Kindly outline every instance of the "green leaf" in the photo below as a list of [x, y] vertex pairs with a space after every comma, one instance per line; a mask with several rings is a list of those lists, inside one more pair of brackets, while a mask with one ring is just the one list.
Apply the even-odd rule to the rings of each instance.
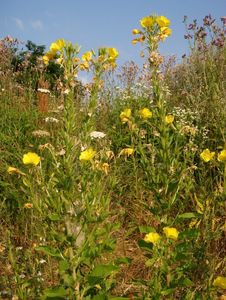
[[182, 283], [183, 286], [188, 287], [195, 285], [194, 284], [189, 278], [185, 278]]
[[130, 264], [132, 260], [131, 258], [127, 257], [122, 257], [117, 259], [116, 258], [115, 262], [117, 265], [124, 264]]
[[168, 188], [168, 193], [171, 193], [175, 191], [178, 186], [179, 181], [173, 181], [169, 183]]
[[195, 229], [189, 229], [182, 232], [181, 231], [180, 237], [182, 238], [186, 237], [184, 238], [191, 238], [191, 239], [193, 238], [194, 239], [198, 237], [199, 235], [199, 230], [194, 228]]
[[23, 184], [27, 187], [30, 187], [30, 182], [27, 178], [23, 177], [22, 182], [23, 180]]
[[59, 263], [59, 270], [61, 273], [69, 269], [69, 265], [68, 261], [64, 260], [61, 260]]
[[30, 282], [26, 282], [22, 284], [22, 289], [24, 289], [30, 286], [32, 284]]
[[108, 299], [107, 296], [102, 294], [103, 295], [96, 295], [93, 297], [91, 298], [94, 300], [107, 300]]
[[176, 255], [177, 253], [176, 257], [180, 254], [181, 254], [183, 258], [185, 254], [186, 257], [186, 253], [190, 251], [191, 247], [191, 243], [187, 243], [185, 240], [185, 242], [178, 244], [175, 249], [176, 249]]
[[188, 213], [184, 213], [177, 216], [177, 218], [184, 219], [197, 218], [197, 214], [196, 214], [192, 212], [186, 212]]
[[143, 249], [148, 251], [152, 250], [153, 246], [151, 243], [149, 243], [145, 242], [142, 238], [142, 240], [139, 240], [138, 243], [139, 247]]
[[98, 277], [105, 278], [110, 275], [114, 271], [118, 271], [119, 269], [119, 267], [114, 265], [97, 265], [89, 275], [89, 276], [94, 277]]
[[161, 291], [161, 295], [166, 296], [171, 294], [176, 290], [173, 288], [169, 289], [168, 289]]
[[73, 281], [73, 276], [69, 274], [66, 274], [66, 273], [62, 275], [62, 277], [63, 281], [66, 286], [73, 286], [74, 280]]
[[156, 232], [156, 231], [153, 227], [149, 226], [139, 226], [140, 233], [145, 233]]
[[46, 246], [38, 246], [40, 247], [36, 247], [35, 250], [37, 251], [41, 251], [45, 254], [53, 257], [58, 257], [62, 258], [62, 256], [60, 252], [60, 251], [50, 247]]
[[52, 298], [50, 299], [53, 300], [54, 297], [54, 300], [61, 299], [65, 299], [65, 296], [67, 296], [67, 291], [62, 287], [56, 287], [58, 288], [49, 289], [45, 291], [44, 292], [44, 299]]
[[61, 219], [59, 215], [57, 214], [52, 214], [47, 217], [52, 221], [59, 221]]
[[145, 264], [147, 267], [151, 267], [156, 261], [156, 258], [150, 258], [152, 259], [148, 259], [145, 263]]

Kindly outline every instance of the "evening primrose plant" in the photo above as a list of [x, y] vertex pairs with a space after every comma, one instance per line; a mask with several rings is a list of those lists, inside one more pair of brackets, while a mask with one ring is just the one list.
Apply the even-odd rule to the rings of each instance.
[[[137, 36], [136, 38], [132, 40], [132, 43], [135, 44], [139, 42], [144, 43], [145, 43], [149, 54], [157, 53], [158, 46], [158, 42], [163, 41], [169, 36], [172, 34], [172, 30], [169, 28], [170, 24], [170, 20], [168, 19], [164, 16], [158, 16], [153, 15], [142, 18], [140, 21], [140, 24], [142, 28], [141, 30], [139, 29], [133, 29], [132, 33]], [[149, 63], [152, 63], [150, 57], [149, 58]]]
[[74, 45], [70, 42], [66, 41], [63, 39], [58, 39], [50, 45], [49, 51], [42, 58], [45, 65], [48, 65], [51, 60], [52, 60], [56, 61], [54, 62], [60, 65], [64, 71], [64, 77], [66, 81], [67, 85], [67, 88], [71, 88], [74, 86], [74, 82], [77, 77], [77, 76], [79, 69], [79, 63], [80, 59], [77, 56], [80, 51], [80, 47], [76, 44], [77, 45]]
[[[54, 230], [55, 226], [59, 228], [59, 234], [62, 235], [62, 225], [65, 230], [62, 237], [60, 255], [57, 255], [59, 263], [59, 270], [62, 280], [62, 284], [59, 288], [59, 297], [62, 289], [65, 297], [66, 295], [70, 299], [90, 299], [98, 294], [105, 295], [110, 288], [113, 281], [113, 275], [119, 268], [113, 264], [101, 262], [101, 257], [105, 252], [112, 251], [114, 247], [114, 241], [112, 237], [112, 232], [117, 228], [117, 224], [112, 224], [109, 222], [110, 212], [110, 195], [112, 183], [114, 185], [114, 176], [108, 178], [109, 166], [104, 155], [104, 149], [97, 149], [102, 145], [105, 147], [102, 141], [93, 141], [90, 135], [93, 128], [93, 122], [88, 121], [80, 128], [77, 123], [77, 116], [78, 112], [73, 101], [73, 90], [70, 91], [65, 100], [64, 126], [59, 134], [59, 146], [65, 150], [65, 154], [60, 159], [53, 150], [52, 152], [54, 171], [51, 180], [56, 182], [48, 193], [50, 195], [58, 195], [59, 199], [54, 209], [49, 207], [57, 217], [53, 220], [51, 226]], [[96, 62], [93, 58], [94, 52], [85, 53], [82, 57], [83, 62], [78, 65], [80, 69], [88, 64], [94, 68], [97, 79], [93, 80], [95, 86], [99, 85], [104, 67], [112, 64], [118, 54], [116, 50], [110, 48], [100, 50]], [[74, 52], [65, 51], [66, 57], [62, 56], [62, 60], [61, 64], [65, 69], [66, 78], [68, 87], [71, 87], [70, 80], [74, 77], [76, 69], [69, 67], [73, 65], [74, 57], [70, 54], [77, 53], [76, 48]], [[95, 110], [98, 90], [91, 92], [89, 107]], [[38, 249], [45, 252], [44, 248]]]
[[[110, 215], [109, 209], [110, 201], [109, 188], [114, 182], [114, 177], [108, 180], [109, 165], [105, 163], [101, 164], [101, 168], [96, 168], [95, 156], [97, 156], [97, 152], [91, 148], [77, 153], [77, 159], [71, 160], [71, 153], [65, 153], [65, 157], [59, 157], [53, 146], [47, 146], [42, 154], [43, 165], [46, 165], [45, 159], [48, 157], [48, 170], [40, 164], [41, 157], [32, 151], [23, 155], [24, 172], [14, 167], [8, 167], [8, 173], [22, 175], [21, 179], [23, 184], [22, 191], [28, 197], [23, 209], [32, 210], [28, 220], [32, 221], [29, 226], [33, 236], [40, 235], [44, 238], [45, 243], [35, 244], [35, 251], [44, 258], [49, 257], [57, 263], [60, 279], [60, 283], [53, 288], [42, 291], [42, 300], [54, 295], [66, 299], [89, 299], [98, 294], [104, 295], [112, 288], [114, 273], [118, 271], [117, 265], [101, 262], [101, 255], [114, 249], [114, 242], [111, 233], [118, 228], [118, 224], [111, 224], [108, 219]], [[36, 229], [34, 219], [38, 219], [42, 224], [42, 230]], [[74, 170], [68, 169], [66, 175], [63, 169], [69, 167], [68, 162]], [[18, 281], [18, 291], [22, 289], [23, 281], [21, 281], [21, 288]], [[14, 272], [19, 272], [15, 265]], [[48, 156], [46, 151], [50, 152]]]
[[145, 251], [147, 259], [145, 264], [148, 269], [150, 273], [150, 278], [145, 283], [146, 288], [145, 291], [145, 295], [143, 299], [161, 299], [161, 297], [166, 296], [173, 295], [175, 291], [174, 284], [178, 289], [181, 284], [175, 283], [178, 279], [182, 280], [183, 275], [180, 270], [176, 257], [176, 247], [178, 243], [177, 241], [179, 237], [179, 232], [176, 228], [172, 227], [165, 227], [162, 229], [162, 233], [155, 232], [155, 228], [145, 228], [141, 227], [142, 231], [149, 230], [149, 232], [145, 234], [143, 240], [139, 241], [139, 245]]
[[[139, 36], [133, 43], [141, 42], [147, 52], [152, 91], [152, 103], [143, 103], [127, 105], [119, 114], [123, 134], [128, 136], [126, 146], [135, 150], [133, 154], [133, 162], [127, 161], [133, 167], [136, 195], [139, 190], [139, 177], [142, 173], [144, 177], [143, 185], [145, 189], [151, 190], [152, 196], [152, 202], [150, 206], [145, 200], [141, 201], [147, 211], [153, 214], [157, 224], [162, 227], [168, 241], [176, 241], [174, 248], [170, 243], [169, 249], [156, 232], [145, 237], [146, 242], [151, 241], [154, 249], [151, 255], [150, 265], [157, 261], [155, 270], [151, 270], [151, 274], [160, 274], [145, 282], [145, 287], [149, 286], [150, 290], [145, 299], [152, 297], [156, 299], [169, 295], [176, 295], [178, 290], [184, 290], [185, 299], [191, 299], [191, 288], [194, 284], [190, 278], [186, 278], [186, 272], [192, 269], [192, 264], [198, 266], [198, 260], [189, 255], [193, 251], [206, 251], [193, 243], [199, 240], [199, 230], [188, 230], [183, 233], [182, 238], [178, 240], [178, 232], [171, 224], [180, 224], [183, 219], [202, 219], [192, 212], [187, 213], [191, 196], [191, 192], [194, 187], [194, 177], [196, 169], [195, 163], [196, 155], [192, 150], [193, 144], [183, 133], [181, 126], [176, 117], [169, 111], [167, 87], [164, 86], [160, 71], [160, 66], [163, 60], [158, 51], [159, 42], [165, 40], [171, 33], [169, 20], [162, 16], [148, 16], [140, 20], [142, 30], [135, 29], [132, 33]], [[203, 278], [205, 285], [204, 293], [209, 294], [208, 278]], [[210, 268], [203, 266], [209, 276], [214, 271]], [[186, 255], [190, 258], [190, 263], [185, 262]], [[172, 255], [168, 255], [170, 259], [165, 259], [169, 250]], [[185, 255], [181, 255], [184, 250]]]
[[210, 165], [210, 168], [214, 166], [218, 167], [218, 174], [217, 174], [219, 178], [223, 177], [222, 178], [223, 183], [219, 182], [219, 186], [222, 186], [223, 193], [225, 196], [226, 192], [226, 151], [225, 149], [218, 151], [218, 153], [215, 152], [217, 151], [211, 151], [207, 148], [200, 153], [200, 158], [205, 164]]
[[102, 86], [103, 88], [103, 78], [106, 71], [114, 70], [116, 67], [116, 58], [117, 58], [119, 54], [117, 49], [115, 48], [99, 48], [97, 52], [93, 50], [85, 52], [82, 56], [80, 65], [80, 69], [83, 70], [91, 71], [93, 75], [93, 81], [91, 89], [90, 101], [89, 104], [90, 112], [91, 114], [95, 112], [98, 102], [98, 93]]
[[[80, 70], [90, 72], [93, 74], [92, 82], [89, 89], [90, 95], [89, 94], [88, 104], [86, 108], [86, 117], [83, 122], [84, 124], [84, 131], [88, 134], [96, 130], [95, 125], [98, 112], [99, 98], [100, 93], [99, 93], [104, 86], [104, 76], [106, 72], [113, 71], [116, 67], [116, 60], [119, 54], [116, 48], [99, 48], [96, 53], [93, 49], [84, 53], [81, 58], [80, 66]], [[84, 136], [82, 141], [87, 142], [87, 136]]]
[[[141, 29], [134, 29], [133, 34], [137, 36], [132, 42], [134, 44], [141, 42], [147, 55], [150, 77], [150, 83], [152, 90], [152, 104], [146, 105], [146, 107], [140, 107], [139, 112], [135, 114], [141, 118], [136, 118], [136, 125], [139, 129], [133, 131], [133, 136], [134, 142], [137, 146], [137, 153], [140, 157], [140, 164], [147, 175], [147, 185], [150, 189], [155, 191], [156, 202], [155, 203], [156, 207], [159, 212], [170, 210], [177, 203], [179, 195], [179, 191], [183, 189], [183, 179], [191, 170], [183, 158], [184, 154], [182, 149], [186, 146], [186, 140], [179, 132], [180, 128], [174, 115], [168, 111], [168, 105], [167, 101], [169, 96], [161, 76], [160, 67], [163, 61], [163, 58], [158, 51], [159, 43], [171, 35], [170, 20], [164, 16], [151, 15], [145, 17], [140, 20]], [[124, 115], [126, 110], [119, 115], [123, 123], [130, 122]], [[141, 132], [147, 132], [145, 139], [141, 134]], [[151, 159], [152, 163], [148, 163]]]
[[[21, 170], [13, 166], [8, 168], [8, 173], [18, 175], [23, 184], [22, 191], [27, 198], [23, 208], [32, 211], [32, 216], [42, 224], [42, 230], [37, 231], [34, 225], [31, 229], [34, 235], [38, 234], [45, 238], [45, 244], [38, 244], [34, 247], [37, 254], [54, 261], [57, 266], [59, 280], [54, 287], [42, 291], [42, 298], [47, 299], [52, 296], [64, 299], [100, 299], [104, 299], [114, 283], [114, 275], [118, 270], [118, 266], [108, 260], [106, 261], [102, 259], [105, 253], [113, 251], [115, 244], [112, 234], [118, 228], [118, 224], [110, 221], [111, 215], [110, 210], [111, 190], [116, 182], [113, 172], [109, 177], [110, 167], [108, 156], [109, 146], [106, 141], [92, 139], [91, 132], [92, 127], [85, 124], [80, 128], [78, 113], [80, 114], [74, 100], [74, 81], [78, 71], [78, 57], [79, 47], [63, 40], [58, 40], [50, 45], [50, 51], [42, 58], [46, 64], [53, 59], [57, 61], [63, 69], [65, 82], [68, 92], [64, 99], [64, 109], [61, 119], [61, 125], [55, 137], [54, 145], [48, 143], [40, 147], [41, 156], [34, 152], [25, 153], [22, 159], [25, 169]], [[114, 48], [100, 50], [97, 61], [101, 68], [95, 65], [100, 80], [103, 66], [112, 66], [118, 54]], [[86, 53], [82, 60], [88, 61], [92, 58]], [[95, 95], [91, 95], [91, 100]]]
[[[147, 226], [140, 226], [140, 230], [142, 234], [145, 234], [142, 240], [138, 242], [140, 247], [144, 251], [146, 259], [145, 263], [146, 267], [150, 274], [148, 280], [143, 280], [137, 283], [143, 284], [144, 295], [142, 299], [165, 299], [164, 297], [171, 299], [175, 299], [176, 295], [180, 295], [180, 299], [198, 299], [201, 297], [200, 299], [214, 299], [215, 289], [221, 290], [225, 290], [225, 277], [219, 276], [215, 279], [212, 278], [211, 272], [207, 272], [207, 274], [200, 277], [200, 275], [192, 275], [192, 269], [202, 267], [199, 261], [194, 259], [195, 251], [197, 251], [195, 244], [198, 239], [198, 231], [194, 229], [187, 229], [179, 233], [178, 228], [166, 226], [160, 231], [156, 232], [155, 228]], [[194, 291], [194, 288], [201, 277], [203, 281], [202, 286], [202, 291]]]

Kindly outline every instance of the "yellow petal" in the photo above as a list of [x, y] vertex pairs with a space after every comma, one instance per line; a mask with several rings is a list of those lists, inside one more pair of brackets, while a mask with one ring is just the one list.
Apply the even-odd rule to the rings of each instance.
[[110, 57], [110, 58], [114, 58], [118, 57], [119, 54], [116, 48], [108, 48], [108, 53]]
[[35, 153], [31, 152], [29, 152], [23, 155], [23, 163], [26, 164], [24, 165], [29, 164], [37, 166], [38, 165], [40, 161], [40, 157]]
[[165, 118], [165, 122], [168, 124], [172, 124], [174, 120], [174, 116], [169, 114], [169, 116], [168, 114]]
[[151, 232], [147, 234], [146, 234], [144, 238], [144, 241], [147, 243], [151, 243], [155, 245], [160, 239], [161, 238], [159, 234], [155, 232]]
[[156, 23], [161, 27], [166, 27], [170, 26], [170, 20], [164, 16], [160, 16], [156, 17]]
[[122, 122], [122, 123], [126, 123], [126, 122], [130, 121], [131, 117], [131, 110], [132, 109], [128, 108], [126, 109], [120, 113], [120, 118]]
[[155, 22], [155, 18], [151, 16], [147, 16], [143, 18], [140, 20], [141, 27], [142, 26], [144, 28], [148, 28], [153, 26]]
[[144, 108], [140, 110], [139, 113], [140, 117], [145, 120], [146, 119], [151, 118], [152, 117], [152, 113], [148, 108]]
[[226, 161], [226, 149], [225, 149], [221, 151], [218, 155], [218, 161]]
[[167, 238], [175, 240], [179, 239], [178, 238], [179, 233], [177, 229], [172, 227], [165, 227], [164, 226], [163, 231]]
[[200, 155], [200, 157], [204, 162], [208, 162], [213, 159], [213, 158], [215, 154], [215, 152], [211, 152], [208, 148], [203, 151], [202, 152]]
[[219, 276], [214, 280], [213, 285], [213, 286], [218, 287], [222, 289], [226, 289], [226, 277]]
[[84, 161], [88, 161], [93, 159], [96, 153], [96, 151], [91, 148], [89, 148], [81, 152], [80, 157], [79, 155], [79, 160]]
[[86, 52], [82, 55], [82, 60], [86, 62], [89, 62], [92, 58], [92, 52], [90, 51]]

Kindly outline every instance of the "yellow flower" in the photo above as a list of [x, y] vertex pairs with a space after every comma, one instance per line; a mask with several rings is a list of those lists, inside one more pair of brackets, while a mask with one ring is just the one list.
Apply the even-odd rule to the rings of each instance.
[[132, 34], [136, 35], [142, 33], [139, 29], [133, 29], [132, 32]]
[[156, 23], [161, 27], [166, 27], [170, 26], [170, 20], [164, 16], [158, 16], [156, 19]]
[[139, 113], [140, 117], [143, 119], [147, 119], [152, 117], [152, 113], [148, 108], [144, 108], [140, 110]]
[[31, 203], [25, 203], [24, 205], [24, 209], [25, 208], [29, 209], [33, 207], [33, 204]]
[[172, 32], [171, 28], [165, 27], [161, 27], [160, 32], [161, 30], [161, 33], [167, 36], [171, 35], [172, 33]]
[[55, 53], [61, 50], [62, 50], [62, 49], [66, 44], [64, 40], [62, 39], [58, 39], [58, 40], [51, 44], [50, 47], [50, 51], [53, 53]]
[[56, 53], [48, 52], [42, 57], [42, 59], [44, 63], [44, 64], [48, 65], [49, 61], [49, 60], [53, 59], [53, 58], [55, 54]]
[[169, 116], [168, 114], [165, 118], [165, 122], [168, 124], [172, 124], [174, 120], [174, 116], [169, 114]]
[[81, 152], [80, 157], [79, 155], [79, 160], [84, 161], [88, 161], [93, 159], [96, 153], [96, 151], [91, 148], [89, 148]]
[[132, 155], [134, 153], [134, 149], [132, 148], [125, 148], [121, 150], [119, 154], [119, 156], [123, 155], [128, 157]]
[[203, 150], [201, 154], [200, 153], [200, 158], [205, 162], [209, 162], [214, 157], [215, 153], [216, 152], [209, 152], [211, 151], [207, 148], [208, 149]]
[[155, 232], [151, 232], [147, 234], [146, 234], [144, 238], [144, 241], [147, 243], [151, 243], [155, 245], [160, 239], [161, 238], [159, 234]]
[[53, 42], [50, 46], [50, 51], [55, 54], [59, 49], [58, 45], [54, 42], [54, 44]]
[[120, 118], [122, 122], [122, 123], [126, 123], [126, 122], [130, 121], [131, 115], [131, 110], [132, 109], [128, 108], [126, 109], [120, 113]]
[[49, 62], [49, 57], [46, 55], [45, 54], [42, 58], [42, 59], [45, 65], [46, 63], [46, 66]]
[[117, 57], [118, 57], [119, 54], [116, 48], [108, 48], [108, 53], [110, 57], [110, 58], [115, 59]]
[[58, 39], [56, 42], [56, 43], [60, 49], [60, 50], [67, 45], [66, 44], [66, 43], [64, 39]]
[[143, 18], [140, 20], [141, 27], [142, 26], [144, 28], [152, 27], [153, 26], [155, 22], [155, 18], [151, 16], [147, 16]]
[[7, 170], [8, 173], [11, 174], [15, 174], [26, 175], [26, 174], [22, 172], [18, 169], [14, 167], [10, 167], [10, 165]]
[[82, 60], [88, 62], [92, 59], [92, 52], [90, 51], [86, 52], [82, 55]]
[[173, 228], [169, 227], [165, 227], [164, 226], [163, 231], [167, 238], [175, 240], [179, 239], [178, 238], [179, 233], [177, 229], [172, 227]]
[[31, 152], [27, 152], [29, 153], [23, 155], [23, 162], [26, 166], [26, 164], [31, 164], [36, 166], [38, 165], [40, 161], [40, 157], [35, 153]]
[[160, 33], [160, 38], [163, 40], [167, 37], [171, 35], [172, 34], [172, 30], [170, 28], [166, 27], [161, 27], [160, 29], [161, 35]]
[[222, 289], [226, 289], [226, 277], [223, 277], [219, 276], [214, 280], [213, 285], [213, 286], [218, 287]]
[[218, 155], [218, 161], [226, 161], [226, 149], [224, 150], [222, 150]]

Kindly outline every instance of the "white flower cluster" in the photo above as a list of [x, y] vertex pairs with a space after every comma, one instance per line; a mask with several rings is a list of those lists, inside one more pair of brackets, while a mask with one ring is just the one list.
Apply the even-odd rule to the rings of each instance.
[[59, 121], [59, 120], [53, 117], [46, 117], [45, 120], [46, 123], [58, 123]]
[[92, 131], [90, 134], [91, 139], [101, 139], [105, 137], [107, 135], [105, 133], [98, 131]]
[[38, 88], [37, 91], [42, 93], [49, 94], [50, 94], [50, 91], [47, 89], [42, 88]]

